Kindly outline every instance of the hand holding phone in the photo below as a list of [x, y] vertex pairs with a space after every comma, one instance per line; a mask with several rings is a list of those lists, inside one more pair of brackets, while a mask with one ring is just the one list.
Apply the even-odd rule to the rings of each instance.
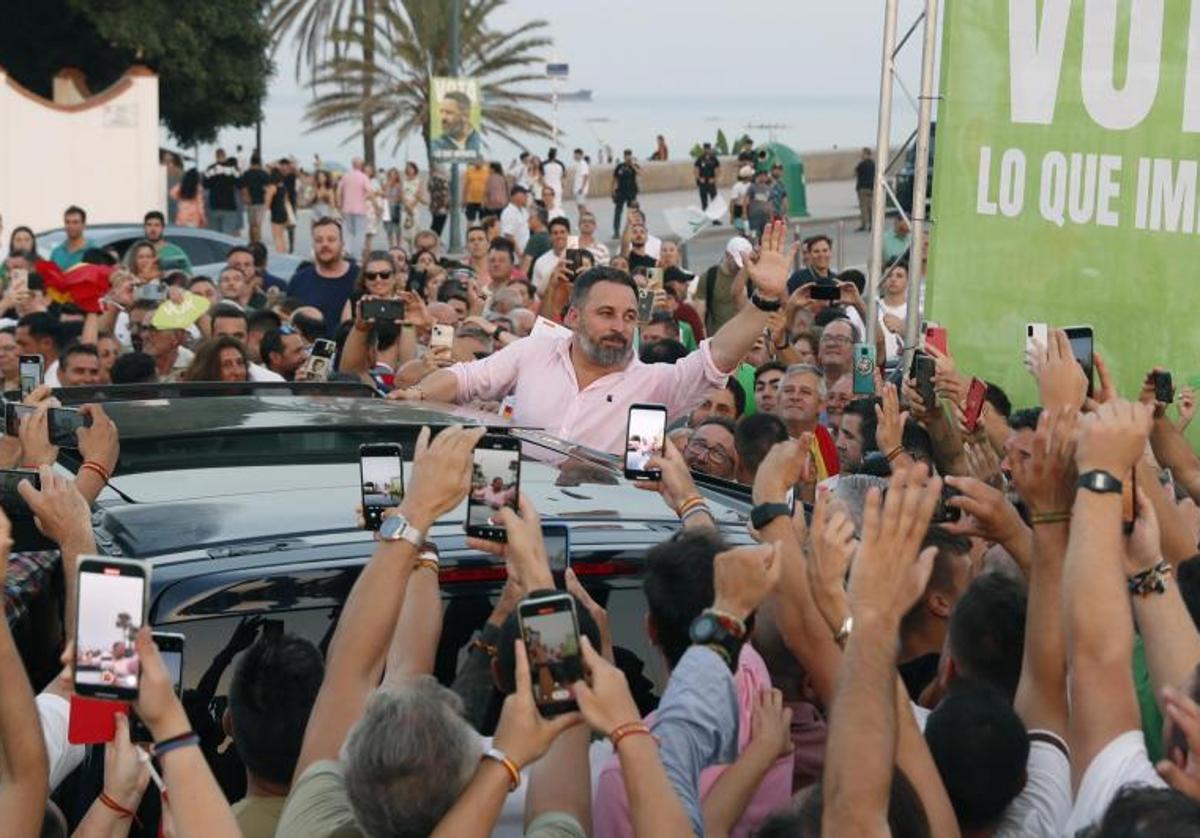
[[382, 516], [386, 510], [399, 506], [404, 496], [404, 479], [401, 447], [396, 444], [368, 444], [360, 447], [360, 475], [363, 515], [368, 529], [378, 530], [382, 523]]
[[373, 320], [377, 322], [400, 322], [404, 320], [406, 315], [405, 303], [401, 300], [381, 299], [366, 299], [361, 302], [360, 313], [361, 319], [365, 321]]
[[664, 405], [644, 404], [634, 404], [629, 408], [625, 449], [624, 475], [627, 479], [636, 480], [642, 479], [657, 480], [661, 477], [661, 470], [648, 468], [649, 461], [663, 455], [667, 421], [667, 409]]
[[1077, 326], [1064, 329], [1068, 338], [1073, 355], [1083, 368], [1087, 382], [1087, 395], [1090, 399], [1094, 394], [1094, 334], [1091, 326]]
[[19, 373], [20, 389], [22, 398], [26, 397], [42, 384], [44, 372], [44, 360], [41, 354], [20, 354], [19, 359]]
[[454, 327], [447, 325], [437, 324], [432, 327], [432, 332], [430, 342], [431, 348], [452, 348], [455, 334]]
[[143, 563], [100, 556], [82, 556], [79, 564], [77, 590], [78, 599], [74, 673], [76, 693], [90, 697], [133, 702], [139, 694], [140, 663], [135, 646], [136, 635], [146, 618], [149, 567]]
[[507, 435], [487, 434], [482, 437], [473, 452], [471, 487], [468, 495], [467, 516], [465, 527], [467, 535], [487, 540], [503, 542], [507, 537], [506, 528], [497, 512], [506, 506], [516, 513], [520, 488], [520, 441]]
[[977, 378], [972, 378], [968, 391], [964, 411], [964, 430], [969, 434], [975, 433], [985, 401], [987, 387], [986, 383]]
[[575, 600], [570, 594], [556, 593], [525, 599], [518, 606], [518, 621], [529, 665], [534, 701], [543, 716], [555, 716], [578, 709], [569, 685], [582, 679], [584, 673]]

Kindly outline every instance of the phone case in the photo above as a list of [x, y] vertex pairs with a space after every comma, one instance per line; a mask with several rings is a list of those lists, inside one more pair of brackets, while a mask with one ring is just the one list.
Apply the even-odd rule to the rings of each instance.
[[925, 346], [935, 348], [943, 355], [949, 355], [948, 346], [948, 337], [947, 330], [943, 327], [931, 325], [926, 328], [925, 335]]
[[875, 345], [861, 343], [854, 345], [854, 368], [852, 393], [869, 395], [874, 394], [875, 386], [875, 378], [876, 356]]
[[68, 732], [68, 741], [72, 744], [94, 744], [111, 742], [116, 732], [116, 714], [121, 713], [130, 714], [130, 705], [122, 702], [87, 697], [72, 693], [70, 700], [70, 706]]

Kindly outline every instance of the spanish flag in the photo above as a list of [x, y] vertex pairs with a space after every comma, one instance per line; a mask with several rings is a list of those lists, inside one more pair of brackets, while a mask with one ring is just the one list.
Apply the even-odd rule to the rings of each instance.
[[101, 300], [109, 289], [109, 277], [114, 267], [80, 262], [65, 271], [61, 270], [55, 262], [43, 260], [35, 263], [34, 270], [41, 275], [45, 283], [46, 293], [53, 301], [61, 303], [73, 303], [85, 312], [98, 313], [102, 311]]
[[841, 471], [836, 448], [831, 434], [824, 425], [818, 423], [812, 436], [811, 451], [813, 461], [815, 468], [815, 475], [817, 483], [836, 475]]

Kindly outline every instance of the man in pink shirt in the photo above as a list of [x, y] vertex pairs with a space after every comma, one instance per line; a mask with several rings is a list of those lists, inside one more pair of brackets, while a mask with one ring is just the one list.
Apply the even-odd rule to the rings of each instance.
[[565, 324], [573, 331], [570, 337], [555, 333], [524, 338], [485, 358], [432, 372], [416, 387], [393, 391], [388, 398], [463, 403], [478, 399], [497, 401], [514, 394], [516, 423], [545, 429], [549, 434], [601, 451], [623, 455], [628, 408], [637, 402], [666, 404], [670, 419], [687, 414], [710, 389], [721, 387], [766, 327], [768, 314], [781, 307], [792, 260], [785, 248], [786, 227], [781, 220], [766, 227], [760, 257], [748, 267], [754, 289], [742, 309], [696, 351], [674, 364], [642, 364], [632, 349], [638, 318], [637, 286], [626, 272], [604, 267], [591, 268], [574, 282]]
[[362, 259], [366, 226], [366, 203], [371, 190], [370, 180], [364, 171], [364, 161], [357, 157], [352, 160], [352, 169], [341, 177], [337, 190], [338, 205], [343, 218], [343, 224], [348, 252], [351, 258], [357, 261]]

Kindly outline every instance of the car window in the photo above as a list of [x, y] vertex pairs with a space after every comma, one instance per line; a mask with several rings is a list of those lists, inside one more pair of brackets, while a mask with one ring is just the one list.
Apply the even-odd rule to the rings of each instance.
[[183, 249], [192, 265], [210, 264], [225, 261], [228, 247], [222, 243], [205, 237], [186, 234], [173, 233], [167, 238], [171, 242], [176, 244]]

